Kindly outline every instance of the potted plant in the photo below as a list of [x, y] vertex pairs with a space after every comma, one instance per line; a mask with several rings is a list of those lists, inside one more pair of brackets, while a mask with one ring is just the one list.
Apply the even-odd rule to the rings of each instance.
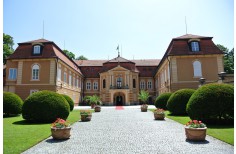
[[51, 132], [53, 139], [57, 139], [61, 140], [64, 139], [68, 139], [70, 136], [70, 132], [71, 128], [69, 122], [64, 120], [65, 119], [57, 118], [57, 120], [51, 124]]
[[100, 112], [101, 110], [101, 106], [102, 102], [101, 101], [97, 101], [96, 105], [94, 109], [95, 112]]
[[80, 110], [81, 121], [85, 122], [90, 121], [91, 121], [92, 115], [91, 111], [89, 110]]
[[149, 97], [150, 97], [149, 92], [144, 90], [141, 90], [139, 96], [138, 94], [138, 99], [142, 100], [140, 101], [144, 103], [141, 105], [141, 112], [147, 112], [148, 104], [147, 102]]
[[205, 140], [207, 127], [206, 126], [205, 124], [200, 121], [196, 120], [192, 120], [188, 122], [185, 126], [185, 131], [186, 137], [188, 140], [201, 141]]
[[158, 108], [154, 110], [154, 116], [155, 120], [164, 120], [165, 116], [164, 110], [159, 108]]
[[100, 102], [100, 97], [95, 94], [96, 95], [89, 96], [85, 96], [84, 100], [90, 104], [91, 105], [91, 109], [95, 109], [94, 108], [96, 105], [99, 100]]

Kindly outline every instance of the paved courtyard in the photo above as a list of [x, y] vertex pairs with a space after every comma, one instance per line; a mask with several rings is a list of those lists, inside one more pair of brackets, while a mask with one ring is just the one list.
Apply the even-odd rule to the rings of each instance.
[[152, 112], [141, 112], [139, 108], [125, 107], [124, 110], [117, 110], [113, 107], [103, 107], [101, 113], [94, 113], [91, 122], [77, 122], [72, 125], [71, 135], [70, 139], [63, 141], [55, 141], [50, 137], [33, 147], [24, 152], [24, 154], [76, 154], [109, 154], [114, 153], [121, 154], [126, 153], [133, 154], [137, 153], [158, 154], [180, 154], [184, 153], [193, 154], [234, 154], [234, 147], [228, 144], [209, 136], [206, 137], [206, 141], [202, 142], [192, 142], [186, 141], [183, 125], [166, 118], [164, 121], [155, 121]]

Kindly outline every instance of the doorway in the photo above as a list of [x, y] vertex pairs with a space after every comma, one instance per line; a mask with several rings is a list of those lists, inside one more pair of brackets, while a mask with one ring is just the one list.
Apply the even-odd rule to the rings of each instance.
[[117, 92], [116, 94], [115, 92], [113, 99], [114, 97], [114, 105], [118, 106], [122, 106], [125, 105], [125, 95], [121, 92]]
[[123, 101], [122, 96], [116, 96], [116, 105], [118, 106], [122, 106], [123, 105]]

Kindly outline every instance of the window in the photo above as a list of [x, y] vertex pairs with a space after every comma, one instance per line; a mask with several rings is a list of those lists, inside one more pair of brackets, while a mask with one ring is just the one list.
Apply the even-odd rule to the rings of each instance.
[[33, 54], [37, 55], [40, 54], [40, 47], [41, 46], [37, 45], [35, 46], [34, 47]]
[[199, 61], [194, 61], [193, 63], [194, 77], [201, 77], [202, 75], [201, 62]]
[[90, 90], [91, 88], [91, 84], [92, 83], [88, 82], [86, 84], [86, 90]]
[[133, 88], [136, 88], [136, 81], [137, 80], [133, 79]]
[[68, 83], [67, 82], [67, 74], [68, 73], [64, 72], [64, 84]]
[[72, 77], [73, 76], [69, 75], [69, 86], [73, 85], [72, 84]]
[[140, 83], [140, 89], [145, 89], [145, 83], [146, 82], [142, 81]]
[[120, 77], [118, 78], [117, 79], [117, 88], [121, 88], [122, 84], [122, 78]]
[[30, 90], [30, 95], [34, 93], [40, 91], [38, 90], [33, 89], [35, 90]]
[[191, 50], [197, 52], [195, 51], [200, 51], [199, 46], [199, 42], [193, 41], [195, 42], [191, 42]]
[[106, 88], [106, 81], [107, 80], [103, 79], [103, 88]]
[[57, 79], [61, 81], [61, 70], [62, 69], [58, 68]]
[[93, 90], [98, 90], [98, 82], [94, 82], [93, 85]]
[[32, 80], [39, 80], [39, 65], [35, 64], [34, 66], [33, 64], [32, 71]]
[[11, 80], [16, 80], [17, 76], [17, 69], [15, 68], [10, 68], [9, 70], [9, 74], [8, 79]]
[[79, 86], [79, 81], [77, 77], [76, 82], [76, 88], [80, 87]]
[[152, 81], [148, 81], [147, 84], [147, 89], [152, 89]]

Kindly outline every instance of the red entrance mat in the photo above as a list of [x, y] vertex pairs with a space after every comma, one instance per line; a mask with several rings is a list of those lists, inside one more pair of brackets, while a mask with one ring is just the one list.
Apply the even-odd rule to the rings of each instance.
[[114, 109], [119, 110], [124, 110], [123, 106], [116, 106], [116, 108]]

